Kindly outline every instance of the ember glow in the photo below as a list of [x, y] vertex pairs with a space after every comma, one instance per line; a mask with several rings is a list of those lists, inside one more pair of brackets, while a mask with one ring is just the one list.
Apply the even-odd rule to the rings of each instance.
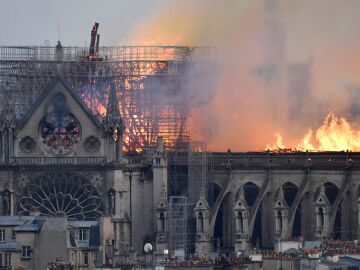
[[176, 3], [169, 1], [137, 24], [129, 36], [128, 42], [148, 44], [192, 44], [217, 47], [217, 73], [196, 74], [197, 80], [191, 80], [194, 98], [203, 102], [191, 107], [191, 116], [189, 128], [192, 138], [205, 141], [209, 150], [223, 151], [229, 148], [233, 151], [263, 151], [265, 146], [315, 151], [346, 150], [359, 151], [357, 127], [360, 117], [360, 108], [357, 104], [360, 99], [360, 82], [358, 74], [360, 69], [360, 18], [356, 11], [360, 6], [360, 1], [321, 0], [317, 1], [256, 0], [250, 1], [231, 0], [209, 3], [205, 0], [193, 1], [184, 0]]
[[333, 113], [329, 113], [320, 127], [316, 130], [309, 129], [300, 142], [295, 148], [285, 146], [281, 134], [277, 133], [275, 134], [276, 142], [272, 144], [268, 144], [265, 148], [267, 150], [279, 152], [296, 151], [360, 151], [360, 131], [355, 129], [344, 117], [338, 117]]
[[[129, 152], [140, 152], [145, 148], [154, 146], [158, 136], [163, 137], [166, 147], [174, 147], [175, 142], [188, 140], [187, 128], [188, 106], [186, 92], [181, 85], [187, 75], [187, 69], [190, 62], [190, 47], [162, 46], [130, 46], [117, 49], [121, 54], [113, 56], [113, 62], [99, 61], [93, 62], [94, 78], [86, 79], [68, 78], [70, 84], [80, 95], [89, 109], [97, 118], [101, 122], [106, 113], [106, 105], [109, 101], [109, 90], [111, 80], [115, 83], [120, 112], [124, 122], [125, 127], [123, 139], [123, 150]], [[108, 64], [115, 76], [97, 76], [102, 74], [101, 66]]]

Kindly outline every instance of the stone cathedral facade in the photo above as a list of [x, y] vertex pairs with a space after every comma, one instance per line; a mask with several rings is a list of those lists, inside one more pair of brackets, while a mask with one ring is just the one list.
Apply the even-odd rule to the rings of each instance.
[[[170, 164], [170, 153], [166, 152], [161, 137], [154, 149], [148, 149], [139, 154], [122, 153], [122, 141], [123, 125], [114, 88], [110, 89], [106, 115], [101, 123], [89, 111], [83, 101], [61, 78], [57, 78], [42, 94], [27, 113], [20, 119], [16, 119], [11, 97], [5, 94], [0, 122], [0, 212], [1, 216], [16, 215], [39, 215], [64, 217], [72, 221], [98, 220], [102, 216], [110, 217], [113, 236], [107, 240], [113, 248], [106, 257], [126, 256], [133, 252], [155, 251], [162, 254], [165, 249], [171, 249], [170, 242], [171, 234], [170, 197], [174, 195], [170, 193], [168, 174], [169, 166], [179, 166], [186, 169], [186, 164]], [[236, 251], [248, 249], [252, 246], [272, 247], [278, 241], [290, 239], [339, 239], [350, 240], [357, 239], [360, 234], [360, 201], [359, 197], [360, 169], [360, 154], [347, 152], [329, 153], [232, 153], [209, 153], [211, 176], [207, 188], [212, 190], [212, 196], [208, 195], [204, 187], [197, 187], [199, 191], [196, 202], [188, 212], [187, 219], [194, 221], [186, 229], [194, 232], [192, 252], [207, 254], [220, 249]], [[176, 194], [186, 196], [187, 192]]]
[[127, 254], [132, 250], [142, 251], [144, 241], [154, 243], [155, 232], [157, 231], [157, 208], [160, 202], [162, 190], [166, 189], [166, 167], [162, 153], [156, 153], [156, 162], [152, 169], [150, 178], [148, 169], [139, 165], [140, 158], [125, 159], [122, 152], [122, 138], [123, 126], [114, 89], [110, 90], [106, 116], [101, 124], [92, 115], [83, 102], [76, 94], [62, 79], [58, 78], [45, 90], [25, 116], [21, 119], [16, 119], [14, 110], [10, 96], [6, 96], [1, 116], [0, 203], [0, 215], [43, 215], [60, 217], [64, 216], [73, 221], [98, 220], [101, 216], [110, 216], [113, 224], [114, 239], [110, 239], [116, 254]]

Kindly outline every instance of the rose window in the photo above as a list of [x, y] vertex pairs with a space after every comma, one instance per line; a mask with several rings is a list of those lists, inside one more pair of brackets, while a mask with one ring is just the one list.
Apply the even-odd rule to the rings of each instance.
[[102, 214], [101, 199], [99, 194], [87, 179], [81, 176], [68, 173], [53, 173], [51, 174], [42, 175], [30, 181], [19, 200], [19, 210], [25, 214], [29, 214], [35, 210], [40, 211], [41, 214], [47, 216], [62, 216], [66, 217], [70, 220], [89, 220], [97, 218], [98, 216]]
[[59, 111], [55, 111], [48, 114], [41, 120], [40, 125], [40, 136], [45, 149], [49, 152], [56, 154], [64, 155], [69, 153], [73, 151], [76, 145], [80, 142], [81, 134], [81, 130], [79, 122], [74, 115], [68, 112]]

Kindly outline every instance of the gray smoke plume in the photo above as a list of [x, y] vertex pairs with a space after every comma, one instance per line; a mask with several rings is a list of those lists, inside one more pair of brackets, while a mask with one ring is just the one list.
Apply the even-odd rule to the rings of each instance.
[[352, 124], [356, 126], [360, 109], [357, 104], [360, 81], [357, 74], [360, 69], [360, 55], [358, 51], [360, 43], [360, 18], [357, 13], [360, 7], [360, 1], [323, 0], [313, 1], [258, 0], [186, 1], [167, 1], [158, 6], [150, 16], [135, 27], [127, 41], [139, 44], [213, 46], [217, 48], [217, 60], [213, 68], [195, 67], [199, 71], [189, 83], [193, 92], [192, 100], [197, 102], [197, 106], [193, 106], [191, 125], [191, 129], [195, 137], [204, 138], [211, 150], [224, 150], [231, 147], [234, 151], [263, 150], [266, 144], [273, 142], [275, 132], [283, 133], [285, 145], [296, 146], [309, 128], [316, 129], [330, 111], [349, 118]]

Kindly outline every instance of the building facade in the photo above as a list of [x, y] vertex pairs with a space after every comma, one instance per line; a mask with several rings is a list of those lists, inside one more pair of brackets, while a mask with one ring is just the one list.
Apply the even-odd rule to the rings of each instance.
[[1, 269], [51, 269], [50, 265], [63, 265], [68, 267], [65, 269], [93, 269], [97, 262], [103, 259], [99, 257], [106, 255], [102, 251], [108, 249], [108, 243], [101, 237], [114, 231], [107, 227], [109, 218], [101, 218], [97, 221], [70, 221], [63, 217], [27, 216], [1, 216], [0, 227], [1, 240], [0, 247], [0, 261]]
[[[192, 253], [209, 254], [215, 251], [247, 250], [252, 246], [273, 247], [276, 242], [293, 238], [309, 240], [320, 239], [357, 239], [360, 233], [360, 202], [359, 198], [360, 168], [360, 154], [347, 152], [327, 153], [272, 153], [268, 152], [248, 153], [209, 153], [205, 158], [201, 152], [191, 154], [166, 150], [160, 137], [155, 148], [147, 149], [140, 153], [123, 153], [122, 146], [124, 128], [114, 88], [110, 89], [105, 116], [101, 124], [88, 109], [82, 99], [59, 77], [42, 93], [31, 108], [21, 119], [17, 118], [11, 96], [5, 89], [0, 124], [0, 215], [5, 216], [34, 216], [64, 217], [76, 227], [77, 222], [100, 222], [101, 217], [107, 217], [105, 229], [97, 232], [104, 243], [99, 256], [89, 252], [88, 260], [94, 261], [94, 255], [99, 264], [114, 263], [135, 254], [140, 255], [151, 252], [163, 253], [167, 250], [183, 248]], [[200, 170], [207, 172], [204, 181], [188, 176], [186, 172], [195, 171], [194, 165], [197, 157], [203, 160]], [[84, 261], [78, 250], [82, 236], [78, 236], [73, 250], [68, 255], [69, 260]], [[13, 248], [12, 244], [5, 244], [4, 250]], [[4, 266], [7, 261], [5, 252], [2, 258]], [[198, 178], [204, 178], [204, 172]]]

